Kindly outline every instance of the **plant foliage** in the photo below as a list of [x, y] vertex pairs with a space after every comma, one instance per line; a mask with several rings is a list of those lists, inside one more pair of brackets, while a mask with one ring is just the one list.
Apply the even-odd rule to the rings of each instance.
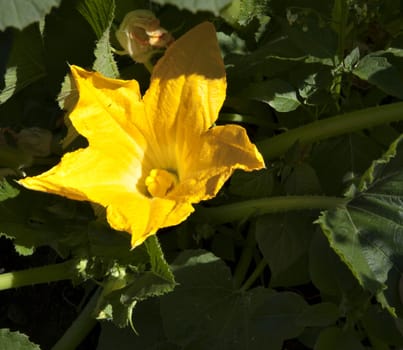
[[[143, 349], [147, 350], [262, 349], [364, 349], [382, 350], [403, 348], [403, 121], [403, 5], [401, 0], [337, 0], [327, 1], [299, 0], [237, 0], [233, 1], [133, 0], [0, 0], [0, 268], [1, 312], [0, 349], [46, 349], [58, 344], [77, 344], [77, 349]], [[128, 12], [141, 9], [153, 11], [160, 26], [176, 39], [205, 20], [214, 24], [225, 66], [227, 86], [226, 98], [214, 128], [229, 124], [240, 124], [265, 158], [266, 168], [255, 172], [236, 171], [214, 198], [195, 206], [195, 213], [179, 225], [162, 229], [132, 250], [128, 233], [114, 230], [107, 224], [105, 208], [93, 204], [20, 188], [16, 180], [45, 172], [58, 163], [64, 154], [89, 146], [67, 119], [79, 96], [69, 74], [69, 64], [91, 69], [111, 78], [138, 81], [142, 95], [149, 87], [152, 68], [164, 54], [164, 46], [157, 48], [146, 64], [136, 63], [128, 56], [120, 55], [122, 48], [114, 34]], [[42, 267], [53, 270], [46, 283], [14, 289], [23, 275]], [[135, 31], [132, 37], [143, 45], [147, 41]], [[58, 275], [57, 266], [72, 267]]]

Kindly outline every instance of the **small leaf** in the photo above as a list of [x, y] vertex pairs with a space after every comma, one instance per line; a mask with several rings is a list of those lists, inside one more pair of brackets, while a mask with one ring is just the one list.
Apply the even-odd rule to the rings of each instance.
[[271, 275], [270, 285], [273, 287], [282, 286], [293, 286], [305, 283], [309, 281], [308, 266], [306, 263], [313, 230], [312, 222], [313, 218], [306, 214], [294, 213], [285, 213], [287, 214], [267, 215], [259, 217], [256, 223], [256, 238], [259, 248], [270, 267]]
[[184, 9], [188, 10], [192, 12], [205, 11], [213, 12], [216, 15], [228, 5], [231, 3], [231, 0], [195, 0], [191, 1], [185, 0], [152, 0], [161, 5], [171, 4], [176, 6], [180, 9]]
[[229, 189], [230, 193], [235, 195], [252, 198], [253, 197], [267, 197], [272, 194], [274, 179], [274, 175], [272, 171], [268, 171], [267, 169], [264, 169], [251, 173], [239, 171], [235, 172], [231, 178]]
[[230, 23], [234, 24], [236, 23], [240, 25], [245, 26], [255, 19], [257, 19], [262, 25], [267, 19], [267, 14], [268, 6], [270, 2], [269, 0], [238, 0], [236, 1], [232, 1], [230, 5], [222, 11], [221, 16], [225, 19]]
[[98, 41], [94, 52], [96, 59], [93, 65], [93, 69], [108, 77], [113, 78], [119, 77], [119, 72], [112, 53], [112, 49], [110, 43], [110, 31], [114, 17], [115, 7], [115, 0], [109, 0], [105, 1], [101, 0], [86, 0], [78, 5], [78, 9], [80, 12], [86, 19], [92, 27], [98, 38]]
[[1, 350], [40, 350], [39, 346], [29, 341], [29, 338], [25, 335], [18, 332], [13, 332], [8, 329], [0, 329], [0, 340]]
[[128, 327], [122, 329], [117, 327], [112, 322], [101, 322], [101, 332], [99, 337], [97, 350], [108, 350], [112, 349], [127, 350], [139, 349], [144, 350], [179, 350], [179, 347], [171, 343], [166, 339], [163, 328], [160, 313], [159, 301], [156, 297], [148, 300], [140, 302], [136, 307], [133, 314], [133, 325], [135, 328], [136, 334], [132, 328]]
[[338, 306], [333, 303], [327, 302], [323, 302], [318, 304], [312, 305], [298, 318], [298, 322], [299, 322], [306, 327], [324, 327], [329, 326], [336, 323], [337, 319], [339, 318], [340, 314]]
[[5, 200], [9, 198], [13, 198], [17, 196], [19, 194], [19, 190], [18, 190], [10, 185], [7, 181], [6, 179], [1, 179], [0, 182], [0, 202]]
[[144, 243], [150, 258], [151, 267], [151, 271], [162, 278], [166, 280], [170, 285], [169, 290], [171, 290], [172, 284], [175, 284], [175, 279], [170, 267], [166, 261], [159, 243], [157, 236], [153, 235], [148, 238]]
[[93, 67], [94, 70], [99, 72], [108, 77], [113, 78], [119, 78], [119, 71], [116, 63], [113, 56], [111, 47], [110, 42], [110, 26], [104, 33], [101, 38], [97, 43], [96, 48], [94, 52], [96, 59], [94, 62]]
[[[107, 284], [109, 290], [105, 288], [99, 303], [98, 318], [103, 319], [112, 319], [115, 325], [119, 327], [127, 327], [132, 321], [132, 314], [137, 302], [145, 300], [151, 297], [160, 296], [173, 290], [176, 284], [172, 273], [169, 266], [166, 262], [156, 236], [155, 235], [150, 237], [145, 241], [144, 246], [148, 254], [149, 260], [137, 261], [133, 261], [129, 266], [119, 265], [114, 266], [120, 274], [112, 274]], [[141, 251], [143, 246], [142, 245], [131, 252], [135, 257], [137, 249]], [[146, 264], [151, 264], [151, 270], [145, 271]], [[127, 248], [127, 253], [131, 251]], [[143, 257], [141, 253], [138, 257]]]
[[299, 107], [300, 103], [297, 97], [295, 89], [291, 85], [284, 81], [279, 79], [274, 79], [263, 82], [251, 84], [244, 92], [244, 95], [249, 97], [249, 98], [264, 102], [268, 104], [278, 112], [287, 112], [295, 110]]
[[38, 25], [32, 25], [19, 32], [15, 32], [13, 43], [4, 79], [4, 87], [0, 93], [0, 104], [5, 102], [16, 93], [36, 81], [44, 77], [46, 74], [42, 41], [42, 40]]
[[369, 82], [388, 94], [401, 98], [403, 98], [403, 80], [399, 71], [385, 56], [377, 56], [375, 52], [364, 57], [358, 62], [357, 67], [353, 70], [353, 74], [357, 76], [361, 79]]
[[321, 193], [321, 188], [318, 177], [314, 169], [307, 163], [299, 163], [294, 166], [291, 173], [287, 178], [284, 184], [284, 187], [287, 194], [293, 195], [316, 194]]
[[0, 0], [0, 31], [1, 31], [8, 27], [14, 27], [21, 30], [30, 24], [41, 20], [51, 11], [52, 7], [60, 6], [61, 0], [16, 0], [12, 1], [6, 0]]

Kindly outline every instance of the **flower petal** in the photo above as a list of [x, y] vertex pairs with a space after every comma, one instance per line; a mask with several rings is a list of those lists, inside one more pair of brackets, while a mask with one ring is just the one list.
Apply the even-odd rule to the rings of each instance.
[[264, 160], [254, 144], [251, 143], [244, 128], [236, 125], [226, 125], [224, 126], [217, 126], [210, 129], [197, 140], [193, 140], [193, 151], [180, 161], [180, 167], [179, 172], [181, 175], [180, 184], [170, 193], [169, 197], [173, 197], [194, 203], [214, 197], [225, 182], [232, 174], [235, 169], [241, 169], [245, 171], [251, 171], [261, 169], [265, 167]]
[[157, 140], [154, 146], [155, 157], [159, 159], [161, 168], [175, 168], [182, 152], [188, 152], [188, 141], [195, 138], [212, 126], [218, 117], [218, 113], [225, 99], [226, 83], [224, 66], [217, 41], [214, 26], [207, 22], [199, 25], [192, 29], [172, 44], [154, 68], [150, 87], [144, 97], [149, 125], [147, 130], [151, 132], [150, 138]]
[[188, 203], [177, 203], [173, 200], [158, 198], [153, 198], [139, 197], [132, 193], [123, 192], [116, 195], [110, 204], [107, 209], [107, 219], [109, 223], [114, 229], [131, 233], [131, 244], [133, 248], [143, 243], [146, 238], [156, 233], [158, 229], [179, 224], [187, 218], [194, 210], [192, 206]]

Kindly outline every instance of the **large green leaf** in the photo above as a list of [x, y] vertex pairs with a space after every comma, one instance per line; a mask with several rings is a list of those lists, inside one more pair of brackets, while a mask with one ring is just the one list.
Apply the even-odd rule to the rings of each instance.
[[[343, 193], [350, 181], [358, 179], [370, 165], [372, 161], [381, 155], [383, 150], [377, 142], [362, 133], [356, 133], [323, 141], [314, 145], [311, 157], [311, 162], [320, 180], [322, 188], [327, 195], [339, 195]], [[377, 128], [373, 132], [377, 134]]]
[[15, 0], [11, 1], [7, 0], [0, 0], [0, 31], [1, 31], [8, 27], [13, 27], [18, 29], [22, 29], [32, 23], [40, 21], [42, 19], [51, 11], [52, 7], [59, 6], [62, 0]]
[[308, 309], [308, 305], [299, 295], [288, 292], [278, 293], [270, 289], [258, 288], [245, 292], [234, 289], [229, 269], [225, 263], [210, 253], [202, 251], [185, 251], [173, 262], [173, 268], [178, 285], [174, 292], [161, 298], [161, 312], [166, 336], [172, 342], [190, 350], [215, 349], [232, 350], [257, 349], [268, 348], [272, 350], [281, 349], [284, 340], [296, 337], [302, 333], [305, 325], [297, 321], [299, 316]]
[[203, 11], [207, 11], [212, 12], [216, 15], [228, 5], [231, 3], [231, 0], [195, 0], [191, 1], [185, 0], [154, 0], [152, 1], [164, 5], [169, 4], [177, 6], [180, 9], [184, 9], [188, 10], [192, 12]]
[[8, 329], [0, 329], [0, 346], [1, 350], [40, 350], [39, 346], [29, 341], [27, 336], [18, 332], [13, 332]]
[[396, 324], [397, 324], [396, 320], [386, 311], [381, 309], [379, 305], [371, 305], [363, 316], [362, 321], [364, 327], [367, 333], [371, 335], [371, 339], [376, 338], [384, 343], [389, 345], [393, 345], [397, 347], [403, 347], [403, 335], [399, 331]]
[[86, 240], [86, 229], [89, 209], [85, 209], [84, 203], [72, 202], [63, 198], [41, 193], [21, 189], [20, 194], [15, 198], [10, 198], [0, 203], [0, 235], [12, 239], [16, 247], [17, 251], [27, 253], [36, 247], [43, 246], [51, 246], [55, 249], [62, 255], [69, 254], [72, 249], [79, 246]]
[[378, 301], [392, 313], [402, 314], [402, 306], [399, 296], [398, 284], [403, 268], [403, 221], [402, 217], [403, 207], [403, 137], [400, 137], [390, 148], [383, 157], [375, 161], [362, 178], [358, 188], [352, 188], [348, 194], [351, 198], [346, 206], [325, 212], [321, 215], [318, 222], [329, 240], [331, 246], [347, 265], [363, 287], [372, 293], [377, 295]]

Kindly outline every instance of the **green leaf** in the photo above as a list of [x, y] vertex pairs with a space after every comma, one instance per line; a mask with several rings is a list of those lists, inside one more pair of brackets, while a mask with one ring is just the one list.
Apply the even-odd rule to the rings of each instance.
[[[98, 318], [105, 319], [112, 319], [115, 324], [119, 327], [125, 327], [132, 322], [132, 313], [137, 302], [153, 297], [160, 296], [173, 290], [176, 284], [172, 273], [169, 266], [166, 262], [156, 236], [150, 236], [143, 245], [148, 254], [149, 261], [137, 261], [127, 266], [119, 265], [119, 259], [115, 269], [116, 273], [111, 273], [103, 292], [99, 305]], [[147, 263], [151, 266], [151, 270], [144, 270]], [[134, 252], [143, 247], [139, 246]]]
[[1, 179], [0, 182], [0, 202], [10, 198], [14, 198], [15, 197], [19, 194], [19, 190], [9, 184], [6, 179]]
[[314, 350], [341, 350], [339, 349], [348, 350], [365, 350], [366, 348], [361, 344], [360, 339], [358, 334], [352, 331], [344, 331], [339, 328], [331, 327], [323, 330], [320, 334], [316, 344], [315, 345]]
[[384, 310], [383, 311], [379, 305], [371, 305], [363, 317], [362, 320], [363, 325], [367, 333], [371, 335], [371, 338], [375, 337], [379, 339], [387, 344], [399, 347], [403, 347], [403, 336], [398, 330], [396, 324], [396, 320], [389, 313]]
[[361, 79], [369, 82], [388, 94], [401, 98], [403, 98], [403, 75], [402, 71], [399, 71], [396, 66], [392, 64], [386, 55], [379, 55], [378, 57], [376, 53], [372, 53], [362, 58], [358, 63], [357, 67], [353, 70], [353, 74], [357, 76]]
[[[362, 133], [356, 133], [345, 136], [331, 139], [315, 144], [311, 157], [311, 163], [320, 181], [321, 187], [327, 195], [341, 195], [351, 182], [357, 180], [365, 171], [370, 165], [373, 160], [381, 155], [383, 150], [377, 142]], [[374, 129], [374, 133], [377, 133], [377, 129]]]
[[[335, 34], [327, 24], [327, 20], [326, 15], [320, 14], [314, 10], [295, 6], [297, 7], [287, 9], [287, 19], [281, 17], [278, 19], [282, 27], [283, 32], [287, 36], [288, 42], [290, 42], [302, 51], [309, 61], [321, 62], [327, 65], [334, 65], [334, 60], [337, 50], [337, 38]], [[293, 20], [289, 19], [293, 16]]]
[[173, 264], [174, 273], [179, 285], [173, 292], [161, 298], [161, 312], [166, 336], [170, 341], [187, 349], [200, 350], [209, 348], [239, 350], [246, 346], [250, 349], [257, 349], [268, 348], [272, 350], [281, 349], [284, 340], [296, 337], [302, 333], [304, 326], [297, 322], [298, 316], [306, 310], [307, 304], [299, 295], [289, 292], [277, 293], [270, 289], [258, 288], [245, 292], [233, 289], [230, 271], [223, 261], [217, 258], [213, 254], [198, 250], [199, 251], [186, 251], [180, 254]]
[[39, 346], [29, 341], [29, 338], [25, 335], [18, 332], [13, 332], [8, 329], [0, 329], [0, 342], [2, 350], [40, 350]]
[[379, 302], [392, 313], [402, 314], [402, 307], [399, 296], [398, 283], [403, 266], [403, 222], [401, 217], [403, 196], [403, 137], [399, 137], [391, 146], [383, 157], [373, 162], [371, 166], [362, 178], [358, 188], [351, 188], [349, 195], [351, 199], [345, 207], [327, 211], [322, 214], [318, 221], [327, 237], [331, 246], [347, 265], [363, 287], [377, 296]]
[[61, 0], [16, 0], [12, 1], [6, 0], [0, 0], [0, 31], [2, 31], [8, 27], [13, 27], [21, 30], [30, 24], [41, 20], [51, 11], [52, 7], [60, 6]]
[[109, 38], [110, 34], [110, 26], [104, 33], [100, 40], [97, 43], [96, 48], [94, 52], [96, 59], [93, 65], [93, 69], [101, 73], [107, 77], [114, 78], [119, 78], [119, 71], [116, 63], [113, 56], [112, 52]]
[[159, 299], [153, 298], [139, 303], [134, 310], [133, 317], [133, 324], [135, 331], [131, 327], [119, 328], [110, 322], [101, 322], [101, 332], [99, 337], [97, 350], [109, 350], [115, 348], [121, 350], [130, 350], [134, 349], [151, 350], [179, 350], [179, 347], [171, 343], [166, 339], [160, 314]]
[[91, 26], [95, 33], [98, 38], [101, 38], [104, 33], [106, 28], [110, 25], [111, 17], [113, 18], [114, 14], [115, 4], [115, 0], [108, 0], [104, 1], [100, 0], [83, 0], [78, 3], [77, 9], [81, 14], [87, 21]]
[[272, 79], [264, 82], [251, 84], [244, 92], [243, 94], [248, 97], [268, 104], [278, 112], [287, 112], [292, 111], [298, 108], [300, 104], [298, 99], [294, 88], [288, 83], [282, 80], [278, 79]]
[[292, 195], [317, 194], [322, 193], [321, 188], [318, 177], [314, 169], [307, 163], [298, 163], [293, 166], [291, 174], [286, 178], [284, 185], [285, 190], [287, 194]]
[[[339, 256], [330, 248], [329, 243], [325, 236], [321, 232], [317, 232], [314, 236], [311, 242], [309, 260], [309, 267], [312, 283], [320, 290], [321, 294], [328, 296], [344, 297], [344, 299], [359, 299], [362, 305], [364, 305], [363, 301], [365, 298], [362, 293], [362, 289], [346, 265], [341, 261]], [[350, 300], [347, 304], [353, 304], [354, 300]]]
[[268, 215], [262, 216], [257, 219], [256, 226], [256, 238], [259, 248], [270, 267], [271, 275], [270, 286], [274, 287], [281, 286], [293, 286], [302, 284], [309, 281], [308, 265], [308, 255], [311, 238], [315, 228], [312, 224], [314, 218], [307, 214], [293, 213], [284, 213], [286, 214]]
[[333, 303], [327, 302], [322, 302], [322, 303], [311, 305], [304, 313], [303, 312], [297, 320], [306, 327], [326, 327], [336, 323], [340, 315], [338, 306]]
[[0, 104], [5, 102], [16, 93], [36, 81], [42, 78], [46, 75], [46, 71], [44, 63], [44, 56], [42, 40], [38, 25], [31, 25], [22, 31], [14, 33], [14, 40], [4, 79], [4, 87], [0, 93]]
[[63, 1], [60, 7], [51, 13], [46, 19], [43, 35], [43, 39], [45, 50], [45, 57], [46, 67], [48, 74], [46, 83], [49, 90], [55, 94], [59, 91], [64, 78], [69, 69], [67, 64], [74, 64], [83, 67], [91, 67], [94, 60], [94, 50], [96, 38], [94, 32], [90, 30], [88, 22], [85, 19], [77, 10], [75, 4], [76, 2], [80, 3], [80, 0], [73, 3], [68, 1]]
[[175, 279], [170, 267], [166, 261], [157, 237], [155, 234], [147, 239], [144, 243], [150, 258], [151, 270], [152, 272], [168, 282], [169, 286], [167, 290], [162, 292], [161, 294], [154, 294], [157, 295], [161, 295], [171, 290], [172, 290], [172, 285], [176, 284], [175, 283]]
[[231, 178], [229, 189], [230, 193], [235, 195], [252, 198], [253, 197], [269, 197], [272, 193], [274, 182], [274, 175], [272, 171], [268, 171], [266, 168], [262, 170], [251, 173], [240, 171], [235, 172]]
[[79, 3], [78, 9], [92, 27], [98, 38], [98, 41], [94, 53], [96, 58], [93, 67], [94, 70], [99, 72], [108, 77], [113, 78], [119, 77], [119, 72], [112, 53], [112, 48], [110, 44], [110, 32], [114, 17], [115, 7], [115, 0], [86, 0], [83, 2]]
[[152, 0], [161, 5], [165, 5], [167, 4], [174, 5], [180, 9], [185, 9], [191, 11], [191, 12], [206, 11], [214, 13], [216, 15], [228, 5], [231, 3], [231, 0], [195, 0], [191, 1], [185, 0]]
[[235, 26], [237, 24], [242, 26], [246, 26], [256, 19], [262, 24], [268, 20], [267, 12], [270, 1], [268, 0], [237, 0], [233, 1], [232, 0], [230, 5], [222, 11], [221, 15], [224, 19], [230, 23]]
[[86, 241], [87, 226], [90, 209], [83, 203], [73, 202], [63, 198], [37, 192], [21, 189], [20, 193], [17, 197], [8, 199], [0, 203], [0, 235], [12, 239], [17, 250], [21, 253], [27, 253], [32, 252], [32, 248], [42, 246], [51, 246], [63, 256], [71, 253], [71, 250]]

